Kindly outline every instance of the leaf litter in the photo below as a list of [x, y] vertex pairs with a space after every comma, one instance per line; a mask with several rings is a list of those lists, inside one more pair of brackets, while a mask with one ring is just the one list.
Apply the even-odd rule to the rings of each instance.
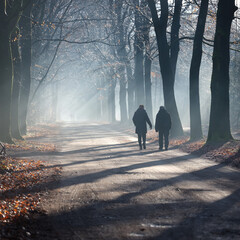
[[[174, 138], [170, 138], [169, 149], [175, 149], [177, 148], [185, 152], [210, 159], [218, 162], [225, 163], [231, 166], [238, 168], [240, 168], [240, 140], [233, 140], [226, 142], [222, 143], [210, 144], [206, 144], [206, 138], [204, 138], [200, 140], [192, 142], [188, 141], [190, 140], [188, 136], [182, 136], [184, 137]], [[158, 141], [158, 132], [157, 134], [154, 130], [148, 132], [148, 137], [150, 140], [150, 142], [154, 142], [157, 143]]]
[[[60, 174], [61, 169], [57, 167], [53, 167], [45, 162], [40, 160], [20, 158], [15, 159], [8, 155], [0, 158], [0, 239], [14, 239], [30, 237], [31, 234], [23, 227], [21, 227], [22, 236], [19, 232], [19, 225], [22, 226], [23, 222], [31, 218], [32, 214], [37, 212], [40, 213], [41, 191], [41, 186], [50, 182]], [[20, 152], [26, 152], [30, 151], [41, 152], [53, 152], [57, 150], [53, 144], [36, 142], [27, 140], [14, 140], [16, 144], [5, 144], [7, 153]]]

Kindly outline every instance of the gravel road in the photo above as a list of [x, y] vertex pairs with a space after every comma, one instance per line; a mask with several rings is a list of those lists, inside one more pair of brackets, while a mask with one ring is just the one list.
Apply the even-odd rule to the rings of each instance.
[[58, 134], [49, 136], [46, 141], [56, 142], [59, 152], [45, 157], [54, 166], [62, 166], [62, 175], [58, 183], [48, 185], [48, 194], [43, 202], [43, 208], [46, 212], [46, 216], [42, 216], [38, 221], [41, 226], [37, 239], [56, 239], [67, 240], [92, 239], [96, 240], [105, 239], [109, 240], [128, 239], [167, 239], [186, 240], [201, 239], [205, 240], [218, 239], [240, 239], [240, 174], [238, 170], [226, 166], [209, 160], [196, 157], [171, 148], [167, 151], [159, 152], [157, 144], [147, 144], [147, 150], [138, 151], [136, 136], [119, 131], [112, 126], [95, 124], [67, 124], [60, 128]]

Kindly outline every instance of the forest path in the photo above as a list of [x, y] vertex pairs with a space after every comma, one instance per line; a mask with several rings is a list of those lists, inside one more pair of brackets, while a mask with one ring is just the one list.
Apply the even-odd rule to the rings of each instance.
[[240, 239], [240, 175], [239, 171], [218, 163], [205, 159], [199, 158], [177, 150], [169, 149], [169, 151], [159, 152], [157, 144], [147, 144], [147, 150], [138, 151], [136, 136], [121, 132], [108, 125], [88, 124], [71, 124], [61, 127], [57, 136], [50, 136], [46, 141], [56, 142], [60, 151], [50, 156], [41, 156], [45, 158], [49, 157], [51, 164], [61, 166], [63, 170], [60, 180], [53, 185], [49, 185], [50, 195], [43, 203], [43, 207], [48, 214], [41, 219], [42, 228], [46, 230], [39, 233], [38, 239], [60, 239], [64, 240], [91, 239], [97, 240], [102, 239], [112, 240], [123, 239], [182, 239], [186, 240], [201, 239]]

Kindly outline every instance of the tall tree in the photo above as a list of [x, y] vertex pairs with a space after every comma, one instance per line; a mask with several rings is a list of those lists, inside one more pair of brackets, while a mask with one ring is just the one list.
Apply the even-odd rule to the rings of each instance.
[[192, 59], [191, 61], [190, 72], [190, 87], [189, 91], [190, 95], [190, 140], [193, 141], [202, 138], [202, 134], [201, 117], [200, 108], [199, 85], [199, 75], [202, 56], [202, 48], [204, 32], [206, 21], [206, 20], [208, 9], [209, 0], [202, 0], [201, 3], [198, 20], [194, 39]]
[[210, 121], [207, 142], [226, 141], [232, 139], [231, 131], [230, 127], [229, 100], [229, 66], [230, 58], [229, 47], [230, 33], [232, 21], [234, 17], [234, 12], [238, 9], [235, 5], [234, 0], [219, 0], [218, 4], [216, 29], [214, 42], [213, 61], [213, 66], [211, 82], [211, 100]]
[[13, 66], [14, 72], [12, 92], [11, 111], [11, 136], [14, 138], [18, 139], [22, 139], [19, 128], [19, 95], [20, 91], [21, 75], [21, 62], [19, 48], [19, 41], [20, 35], [19, 30], [16, 26], [15, 32], [14, 30], [11, 37], [11, 45], [13, 60]]
[[0, 1], [0, 54], [0, 88], [1, 92], [0, 97], [0, 111], [1, 115], [0, 120], [0, 140], [4, 142], [12, 142], [10, 131], [10, 119], [11, 97], [12, 90], [13, 70], [12, 62], [11, 45], [10, 43], [11, 39], [11, 34], [15, 27], [19, 19], [22, 8], [23, 1], [16, 1], [12, 1], [11, 7], [8, 3], [8, 1]]
[[152, 120], [153, 116], [152, 107], [152, 96], [151, 85], [152, 87], [151, 79], [151, 75], [152, 59], [150, 49], [150, 40], [149, 38], [150, 26], [147, 30], [146, 28], [144, 33], [145, 51], [144, 63], [144, 67], [145, 87], [145, 91], [146, 105], [146, 109], [151, 120]]
[[176, 69], [178, 56], [180, 47], [179, 46], [179, 38], [180, 22], [181, 12], [182, 4], [182, 0], [175, 0], [175, 4], [173, 18], [171, 29], [171, 43], [170, 54], [170, 58], [172, 69], [174, 80], [175, 80]]
[[145, 97], [145, 101], [146, 109], [151, 120], [153, 120], [152, 105], [152, 95], [151, 84], [152, 86], [151, 77], [152, 58], [151, 54], [150, 37], [150, 35], [151, 23], [149, 19], [151, 18], [151, 14], [150, 10], [148, 6], [147, 0], [143, 0], [141, 3], [142, 24], [142, 33], [144, 52], [144, 77]]
[[121, 0], [115, 2], [116, 6], [117, 27], [117, 35], [116, 33], [118, 46], [117, 48], [117, 52], [119, 60], [119, 65], [118, 69], [120, 88], [119, 99], [120, 103], [120, 107], [121, 121], [124, 122], [127, 120], [127, 110], [126, 93], [127, 95], [126, 88], [126, 83], [127, 85], [125, 69], [126, 70], [125, 66], [126, 54], [125, 46], [124, 33], [124, 22], [123, 5], [123, 1]]
[[174, 91], [174, 75], [172, 69], [170, 58], [169, 49], [169, 45], [168, 45], [166, 32], [168, 20], [168, 0], [160, 0], [161, 6], [161, 15], [159, 19], [158, 14], [156, 9], [155, 0], [148, 0], [148, 4], [150, 8], [155, 31], [156, 35], [159, 54], [159, 60], [161, 72], [163, 83], [164, 103], [166, 108], [171, 115], [173, 123], [171, 132], [172, 136], [179, 136], [183, 135], [183, 130], [177, 108]]
[[32, 0], [23, 11], [23, 16], [19, 22], [20, 30], [22, 37], [20, 42], [21, 46], [22, 68], [21, 84], [20, 99], [20, 119], [19, 117], [20, 123], [20, 133], [24, 135], [26, 134], [27, 130], [27, 126], [26, 122], [28, 109], [28, 104], [30, 91], [31, 79], [31, 56], [32, 42], [31, 44], [32, 38], [32, 26], [31, 13], [33, 4]]
[[140, 10], [140, 4], [139, 0], [134, 0], [134, 5], [135, 9], [134, 14], [135, 12], [135, 37], [134, 41], [135, 61], [135, 65], [134, 74], [135, 78], [136, 102], [137, 105], [142, 104], [144, 104], [144, 99], [145, 101], [144, 94], [144, 75], [143, 71], [144, 51], [144, 43], [143, 39], [142, 22], [142, 16]]

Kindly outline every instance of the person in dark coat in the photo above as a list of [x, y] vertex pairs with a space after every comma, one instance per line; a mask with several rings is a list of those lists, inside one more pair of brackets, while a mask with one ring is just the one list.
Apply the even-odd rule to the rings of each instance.
[[155, 130], [159, 133], [159, 150], [162, 151], [163, 149], [163, 137], [164, 135], [165, 145], [165, 150], [168, 150], [169, 140], [169, 131], [171, 128], [171, 119], [170, 115], [163, 106], [161, 106], [159, 111], [156, 116]]
[[138, 141], [140, 149], [141, 151], [142, 149], [142, 141], [143, 143], [143, 148], [146, 149], [146, 139], [147, 127], [146, 123], [148, 123], [150, 127], [151, 130], [152, 128], [152, 124], [148, 116], [146, 111], [144, 110], [144, 106], [142, 105], [140, 105], [136, 112], [134, 114], [133, 119], [132, 119], [134, 124], [136, 128], [135, 133], [139, 134], [138, 135]]

